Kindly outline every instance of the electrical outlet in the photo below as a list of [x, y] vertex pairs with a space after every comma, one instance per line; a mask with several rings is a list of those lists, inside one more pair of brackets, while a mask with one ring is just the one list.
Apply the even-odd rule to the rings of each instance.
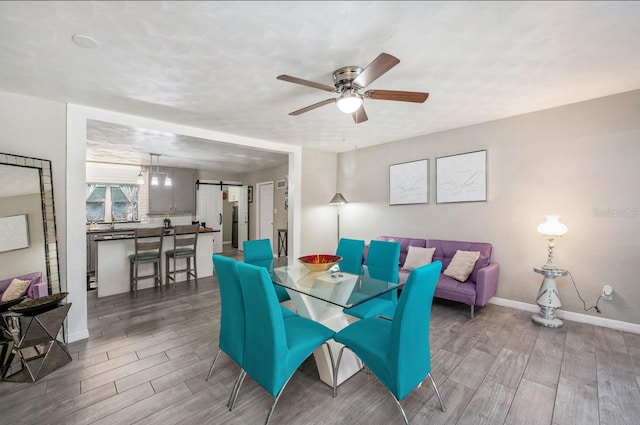
[[607, 300], [612, 300], [612, 298], [613, 288], [609, 285], [604, 285], [602, 291], [602, 299]]

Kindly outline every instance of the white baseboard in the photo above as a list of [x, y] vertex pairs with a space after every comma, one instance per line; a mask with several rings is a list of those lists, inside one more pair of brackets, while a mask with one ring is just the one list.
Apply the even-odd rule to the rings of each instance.
[[89, 338], [89, 334], [88, 329], [83, 330], [78, 332], [70, 333], [67, 336], [67, 343], [70, 343], [78, 341]]
[[[577, 313], [560, 310], [556, 312], [558, 318], [599, 326], [610, 328], [622, 331], [640, 334], [640, 325], [627, 322], [620, 321]], [[489, 303], [531, 312], [536, 313], [539, 311], [539, 307], [534, 304], [525, 303], [497, 297], [494, 297], [489, 300]]]

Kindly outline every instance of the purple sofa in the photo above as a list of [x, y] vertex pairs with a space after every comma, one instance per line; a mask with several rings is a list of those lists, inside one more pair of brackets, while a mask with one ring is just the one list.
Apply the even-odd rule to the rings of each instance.
[[0, 280], [0, 299], [2, 295], [6, 290], [14, 278], [17, 278], [21, 280], [32, 280], [31, 285], [27, 291], [26, 298], [27, 300], [32, 299], [43, 297], [48, 295], [48, 286], [46, 282], [43, 277], [42, 272], [35, 272], [24, 275], [16, 276], [2, 280]]
[[[435, 291], [435, 297], [468, 304], [471, 308], [471, 318], [474, 317], [475, 306], [484, 306], [496, 294], [498, 281], [499, 264], [492, 262], [492, 244], [486, 243], [428, 239], [417, 239], [389, 236], [377, 236], [378, 240], [399, 242], [401, 246], [399, 269], [399, 278], [401, 285], [405, 282], [410, 272], [402, 268], [408, 252], [409, 246], [436, 248], [433, 257], [433, 261], [438, 260], [442, 261], [442, 270], [444, 271], [451, 261], [457, 250], [472, 251], [480, 251], [480, 256], [470, 276], [464, 283], [452, 278], [441, 274]], [[365, 246], [365, 259], [367, 251]]]

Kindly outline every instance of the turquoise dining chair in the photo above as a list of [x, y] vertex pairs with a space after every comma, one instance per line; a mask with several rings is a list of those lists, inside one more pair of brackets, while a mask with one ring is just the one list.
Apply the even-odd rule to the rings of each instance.
[[[371, 240], [365, 263], [368, 274], [371, 278], [394, 283], [398, 283], [399, 276], [398, 269], [400, 258], [400, 252], [401, 246], [399, 242]], [[396, 308], [398, 296], [395, 289], [351, 308], [344, 309], [344, 312], [352, 316], [362, 319], [380, 315], [388, 317], [392, 317]]]
[[[241, 367], [243, 365], [245, 330], [245, 321], [244, 306], [237, 271], [237, 263], [234, 259], [220, 255], [214, 254], [212, 259], [219, 286], [221, 309], [218, 351], [213, 360], [207, 376], [206, 381], [209, 381], [213, 372], [215, 364], [222, 350]], [[232, 390], [228, 404], [229, 406], [234, 392]]]
[[[274, 257], [271, 240], [267, 239], [258, 239], [254, 240], [247, 240], [243, 241], [243, 255], [245, 263], [264, 265], [266, 260], [270, 260], [272, 265]], [[276, 293], [280, 303], [290, 300], [290, 296], [289, 295], [284, 287], [276, 286]]]
[[[219, 286], [221, 309], [219, 334], [218, 351], [213, 360], [207, 376], [206, 381], [210, 380], [217, 360], [221, 352], [225, 353], [242, 368], [243, 364], [245, 343], [245, 316], [243, 299], [237, 269], [237, 260], [222, 255], [214, 254], [212, 259]], [[282, 315], [286, 317], [294, 315], [293, 311], [281, 306]], [[228, 406], [231, 406], [231, 397], [235, 391], [235, 385], [229, 399]]]
[[361, 274], [363, 260], [363, 255], [365, 243], [364, 240], [341, 238], [339, 241], [338, 246], [335, 254], [343, 258], [339, 263], [339, 269], [344, 272], [358, 275]]
[[[246, 263], [237, 264], [244, 305], [246, 331], [243, 370], [238, 378], [240, 385], [247, 374], [275, 398], [274, 402], [269, 411], [265, 424], [268, 424], [281, 394], [291, 377], [306, 358], [333, 337], [334, 331], [319, 323], [297, 315], [283, 317], [273, 284], [265, 268]], [[238, 391], [237, 389], [231, 403], [231, 409], [235, 404]], [[332, 369], [335, 364], [331, 356]], [[327, 346], [330, 355], [332, 350]]]
[[[440, 260], [415, 269], [411, 272], [403, 289], [392, 319], [377, 317], [360, 320], [353, 323], [334, 335], [334, 340], [344, 345], [339, 354], [334, 372], [334, 381], [337, 376], [343, 351], [346, 347], [357, 355], [369, 369], [391, 393], [403, 416], [405, 424], [410, 424], [400, 402], [428, 376], [434, 388], [443, 413], [446, 408], [431, 374], [431, 360], [429, 335], [432, 301], [442, 266]], [[334, 395], [338, 392], [334, 383]]]

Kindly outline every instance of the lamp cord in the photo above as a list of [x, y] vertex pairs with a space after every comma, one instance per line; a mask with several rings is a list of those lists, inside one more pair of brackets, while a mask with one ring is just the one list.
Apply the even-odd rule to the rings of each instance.
[[594, 308], [597, 313], [601, 313], [600, 308], [599, 310], [598, 304], [602, 297], [602, 295], [598, 296], [595, 305], [591, 306], [592, 307], [587, 308], [585, 300], [582, 297], [578, 289], [574, 279], [570, 271], [568, 271], [568, 274], [571, 279], [572, 282], [576, 292], [580, 300], [582, 301], [583, 305], [584, 311], [588, 311]]

